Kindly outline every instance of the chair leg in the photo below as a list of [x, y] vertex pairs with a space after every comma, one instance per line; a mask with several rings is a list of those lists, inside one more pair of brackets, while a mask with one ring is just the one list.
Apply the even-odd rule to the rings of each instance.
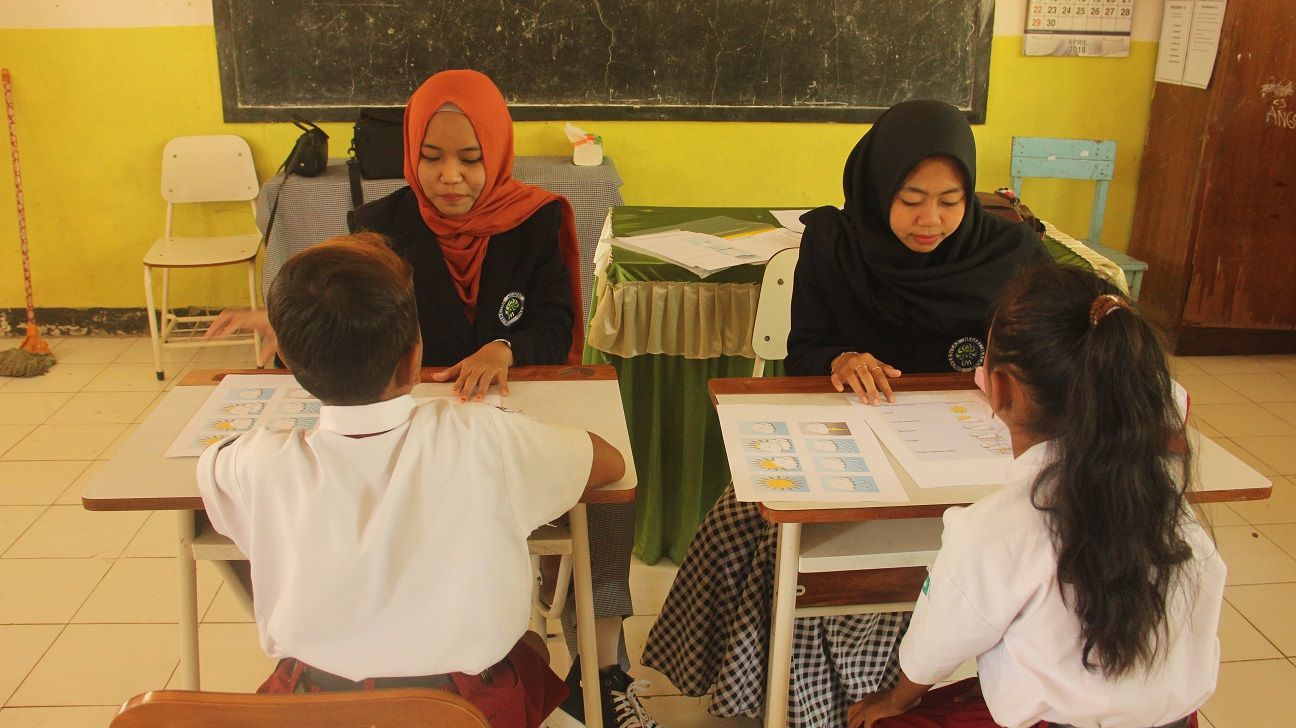
[[153, 281], [151, 275], [151, 270], [150, 266], [144, 266], [144, 285], [146, 296], [146, 311], [150, 334], [153, 357], [156, 375], [159, 381], [164, 381], [165, 377], [161, 360], [161, 344], [159, 332], [159, 324], [155, 317], [155, 309], [153, 295]]
[[[255, 258], [248, 262], [248, 280], [250, 300], [250, 309], [254, 311], [257, 310], [257, 294], [255, 278]], [[264, 368], [261, 355], [261, 342], [259, 333], [253, 328], [252, 337], [254, 349], [254, 359], [257, 368]]]

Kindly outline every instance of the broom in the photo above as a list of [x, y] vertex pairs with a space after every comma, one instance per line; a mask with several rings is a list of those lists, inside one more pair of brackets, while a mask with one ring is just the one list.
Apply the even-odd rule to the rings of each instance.
[[54, 365], [55, 359], [48, 344], [40, 337], [35, 318], [31, 275], [20, 167], [10, 75], [9, 69], [0, 69], [0, 78], [2, 78], [14, 177], [20, 245], [25, 287], [27, 321], [25, 338], [16, 349], [0, 352], [0, 376], [17, 377], [34, 377], [45, 373]]

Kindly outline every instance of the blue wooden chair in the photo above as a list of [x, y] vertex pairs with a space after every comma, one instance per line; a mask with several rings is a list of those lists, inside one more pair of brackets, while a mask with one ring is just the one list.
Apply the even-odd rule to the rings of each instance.
[[1013, 136], [1010, 173], [1012, 187], [1020, 196], [1023, 178], [1044, 178], [1094, 180], [1096, 185], [1087, 236], [1086, 245], [1118, 265], [1125, 274], [1131, 298], [1137, 299], [1142, 277], [1147, 264], [1101, 244], [1101, 235], [1109, 183], [1113, 176], [1116, 145], [1115, 141], [1105, 141]]

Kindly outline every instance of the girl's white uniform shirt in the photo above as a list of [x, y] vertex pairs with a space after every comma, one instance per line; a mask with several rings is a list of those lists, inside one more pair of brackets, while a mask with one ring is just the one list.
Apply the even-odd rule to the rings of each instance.
[[256, 431], [209, 448], [199, 460], [198, 482], [207, 512], [215, 529], [229, 536], [251, 560], [255, 615], [262, 647], [271, 657], [291, 657], [349, 679], [482, 671], [502, 659], [527, 629], [532, 577], [526, 538], [537, 527], [562, 515], [579, 500], [590, 472], [593, 449], [586, 431], [542, 423], [483, 404], [457, 405], [443, 398], [420, 404], [405, 396], [369, 405], [322, 407], [317, 431]]
[[1215, 689], [1219, 660], [1217, 630], [1226, 569], [1214, 545], [1190, 514], [1185, 514], [1185, 536], [1195, 556], [1187, 566], [1185, 579], [1169, 593], [1170, 646], [1163, 662], [1112, 681], [1083, 667], [1080, 622], [1058, 591], [1056, 551], [1042, 513], [1031, 504], [1031, 487], [1048, 458], [1049, 443], [1036, 444], [1012, 463], [1004, 489], [972, 506], [945, 512], [943, 542], [898, 653], [904, 674], [919, 684], [934, 684], [947, 678], [966, 658], [977, 657], [982, 693], [996, 722], [1009, 727], [1032, 726], [1042, 720], [1085, 728], [1143, 728], [1174, 722], [1200, 707]]

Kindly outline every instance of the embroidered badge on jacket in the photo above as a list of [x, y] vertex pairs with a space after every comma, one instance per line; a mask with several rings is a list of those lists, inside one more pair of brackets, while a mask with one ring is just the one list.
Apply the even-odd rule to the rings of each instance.
[[523, 316], [525, 297], [521, 292], [514, 291], [505, 295], [501, 303], [498, 316], [502, 324], [506, 326], [511, 326]]
[[953, 371], [966, 372], [972, 371], [983, 363], [985, 351], [985, 343], [974, 337], [964, 337], [953, 342], [947, 351], [947, 360]]

